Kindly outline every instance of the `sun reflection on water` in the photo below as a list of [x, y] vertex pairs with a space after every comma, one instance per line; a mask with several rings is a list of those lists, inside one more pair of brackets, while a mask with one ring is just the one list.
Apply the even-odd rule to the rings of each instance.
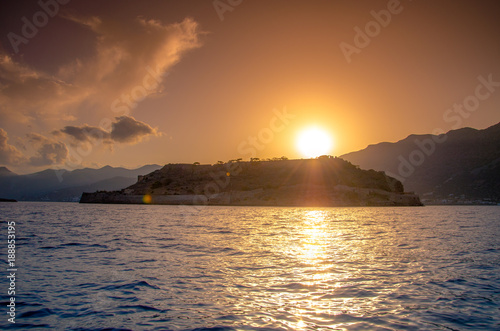
[[[321, 209], [305, 208], [274, 208], [246, 211], [238, 221], [240, 236], [233, 236], [229, 245], [237, 251], [217, 261], [215, 256], [211, 258], [211, 264], [223, 266], [225, 299], [239, 316], [243, 315], [252, 326], [259, 327], [263, 325], [283, 325], [285, 329], [302, 330], [330, 330], [332, 325], [342, 328], [357, 323], [360, 317], [368, 313], [391, 292], [378, 284], [384, 281], [388, 270], [393, 268], [392, 264], [380, 259], [392, 245], [385, 246], [387, 224], [378, 224], [361, 210], [325, 208]], [[227, 238], [227, 228], [236, 231], [229, 220], [227, 225], [213, 223], [209, 228], [214, 230], [211, 244], [218, 252], [218, 238]], [[258, 320], [245, 312], [262, 312]], [[220, 235], [214, 235], [223, 229]]]
[[342, 249], [344, 245], [341, 232], [332, 229], [332, 221], [326, 210], [302, 210], [301, 221], [296, 223], [294, 232], [301, 234], [294, 250], [296, 263], [299, 267], [294, 269], [293, 284], [280, 298], [287, 301], [288, 312], [298, 318], [297, 322], [289, 326], [295, 329], [305, 329], [307, 325], [306, 321], [308, 317], [315, 316], [324, 320], [330, 319], [337, 315], [342, 313], [342, 305], [331, 300], [337, 287], [341, 286], [339, 281], [352, 275], [346, 272], [336, 273], [335, 262], [335, 248]]
[[312, 266], [316, 266], [325, 258], [325, 248], [327, 236], [325, 232], [325, 229], [327, 225], [322, 211], [306, 211], [305, 218], [303, 225], [304, 238], [302, 240], [302, 254], [300, 257], [303, 261], [305, 263], [311, 264]]

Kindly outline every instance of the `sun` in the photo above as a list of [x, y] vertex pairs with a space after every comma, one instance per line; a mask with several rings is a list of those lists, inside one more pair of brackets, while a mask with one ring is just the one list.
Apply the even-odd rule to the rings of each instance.
[[296, 146], [298, 150], [304, 157], [311, 158], [329, 154], [332, 148], [332, 138], [328, 132], [318, 127], [310, 127], [305, 129], [298, 134], [296, 142]]

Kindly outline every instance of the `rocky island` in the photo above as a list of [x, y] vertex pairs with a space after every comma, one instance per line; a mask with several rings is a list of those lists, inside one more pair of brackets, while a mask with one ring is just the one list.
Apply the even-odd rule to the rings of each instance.
[[174, 205], [230, 205], [253, 206], [418, 206], [422, 205], [418, 196], [412, 193], [405, 193], [401, 182], [379, 171], [364, 170], [340, 158], [328, 156], [323, 156], [316, 159], [288, 160], [284, 158], [262, 161], [253, 158], [250, 162], [235, 160], [225, 163], [220, 161], [215, 165], [187, 164], [169, 164], [160, 169], [139, 178], [136, 183], [120, 191], [87, 193], [83, 193], [79, 203], [165, 204]]

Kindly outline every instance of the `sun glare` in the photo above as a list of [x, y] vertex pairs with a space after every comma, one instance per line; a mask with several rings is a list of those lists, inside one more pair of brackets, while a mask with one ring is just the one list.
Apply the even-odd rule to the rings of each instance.
[[296, 145], [299, 152], [305, 157], [310, 158], [317, 157], [321, 155], [326, 155], [330, 153], [332, 148], [332, 139], [330, 135], [324, 130], [320, 128], [316, 127], [310, 127], [300, 132], [297, 137]]

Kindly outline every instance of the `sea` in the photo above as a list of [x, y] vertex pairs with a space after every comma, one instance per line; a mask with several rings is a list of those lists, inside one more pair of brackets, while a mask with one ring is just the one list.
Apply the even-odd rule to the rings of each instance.
[[[357, 207], [324, 208], [251, 207], [136, 205], [111, 205], [63, 203], [19, 202], [0, 204], [0, 264], [0, 329], [59, 330], [373, 330], [500, 330], [500, 206]], [[9, 222], [11, 235], [15, 234], [15, 248], [8, 248]]]

